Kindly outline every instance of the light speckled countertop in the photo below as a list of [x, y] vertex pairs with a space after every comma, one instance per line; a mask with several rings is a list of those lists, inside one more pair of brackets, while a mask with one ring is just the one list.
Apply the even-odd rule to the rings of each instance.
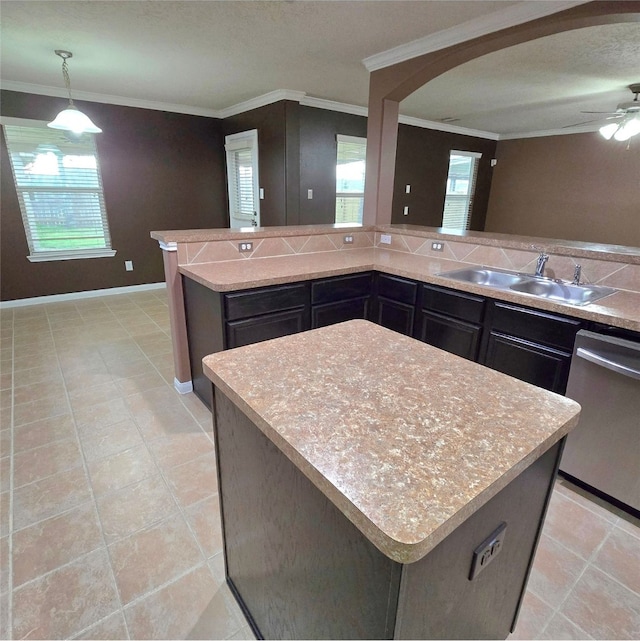
[[212, 290], [224, 292], [360, 272], [372, 269], [386, 273], [422, 281], [539, 309], [555, 312], [578, 318], [609, 324], [640, 332], [640, 293], [621, 290], [595, 303], [580, 307], [509, 291], [503, 291], [476, 284], [460, 282], [436, 276], [441, 272], [469, 266], [452, 260], [439, 259], [377, 248], [364, 248], [345, 251], [326, 252], [255, 259], [184, 265], [179, 267], [180, 272]]
[[[365, 321], [352, 321], [210, 355], [203, 360], [205, 373], [305, 475], [309, 478], [378, 549], [397, 562], [408, 563], [419, 560], [577, 424], [580, 406], [574, 401], [538, 388]], [[256, 372], [260, 372], [260, 385], [255, 385]]]

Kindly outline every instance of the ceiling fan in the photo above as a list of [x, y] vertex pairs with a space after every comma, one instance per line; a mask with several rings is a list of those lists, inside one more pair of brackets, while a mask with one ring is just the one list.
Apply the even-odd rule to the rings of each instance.
[[629, 86], [629, 88], [634, 95], [634, 99], [631, 101], [620, 103], [614, 112], [584, 111], [580, 113], [591, 114], [601, 114], [602, 117], [580, 123], [578, 125], [584, 125], [602, 120], [607, 120], [614, 121], [602, 126], [599, 130], [600, 134], [608, 140], [612, 138], [619, 141], [625, 141], [635, 135], [640, 133], [640, 83], [636, 83]]

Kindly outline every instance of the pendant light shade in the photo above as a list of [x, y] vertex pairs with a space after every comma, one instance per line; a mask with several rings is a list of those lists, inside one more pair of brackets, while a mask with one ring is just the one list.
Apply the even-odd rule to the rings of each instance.
[[70, 106], [60, 112], [52, 122], [48, 123], [49, 128], [71, 131], [76, 134], [89, 133], [100, 133], [103, 131], [93, 123], [87, 115], [80, 111], [74, 106]]
[[60, 56], [63, 60], [62, 67], [63, 78], [69, 95], [69, 106], [58, 114], [54, 120], [46, 125], [54, 129], [69, 131], [77, 135], [85, 133], [100, 133], [103, 131], [94, 124], [88, 116], [76, 108], [71, 97], [70, 80], [68, 70], [67, 59], [72, 57], [73, 53], [63, 50], [55, 50], [56, 55]]

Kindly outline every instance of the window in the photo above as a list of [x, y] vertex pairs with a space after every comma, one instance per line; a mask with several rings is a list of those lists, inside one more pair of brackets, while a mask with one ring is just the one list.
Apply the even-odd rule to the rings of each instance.
[[450, 157], [442, 226], [454, 229], [469, 229], [479, 162], [481, 154], [476, 152], [456, 151], [451, 151]]
[[362, 223], [363, 217], [364, 191], [366, 159], [366, 138], [341, 135], [337, 135], [336, 191], [336, 208], [335, 223]]
[[258, 171], [258, 133], [256, 129], [224, 137], [227, 163], [227, 175], [230, 222], [230, 227], [259, 226]]
[[65, 132], [48, 128], [43, 122], [35, 126], [31, 123], [27, 126], [4, 124], [4, 132], [30, 254], [28, 258], [31, 262], [113, 256], [117, 253], [112, 250], [94, 135], [86, 134], [76, 140], [67, 136]]

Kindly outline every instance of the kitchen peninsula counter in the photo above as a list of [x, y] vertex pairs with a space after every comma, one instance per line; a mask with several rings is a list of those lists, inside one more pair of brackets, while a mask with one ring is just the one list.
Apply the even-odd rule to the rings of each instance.
[[[514, 624], [551, 490], [564, 436], [576, 425], [580, 408], [576, 403], [365, 321], [356, 320], [206, 356], [203, 369], [215, 386], [215, 432], [228, 580], [258, 634], [271, 638], [505, 638]], [[508, 523], [494, 560], [470, 581], [473, 551], [503, 523]]]
[[640, 292], [620, 290], [595, 303], [584, 306], [566, 304], [539, 297], [462, 282], [438, 276], [440, 272], [469, 267], [468, 263], [458, 262], [447, 259], [383, 249], [379, 247], [366, 248], [271, 257], [247, 260], [238, 260], [180, 265], [178, 272], [214, 291], [226, 292], [373, 270], [472, 293], [586, 320], [603, 323], [640, 332]]

